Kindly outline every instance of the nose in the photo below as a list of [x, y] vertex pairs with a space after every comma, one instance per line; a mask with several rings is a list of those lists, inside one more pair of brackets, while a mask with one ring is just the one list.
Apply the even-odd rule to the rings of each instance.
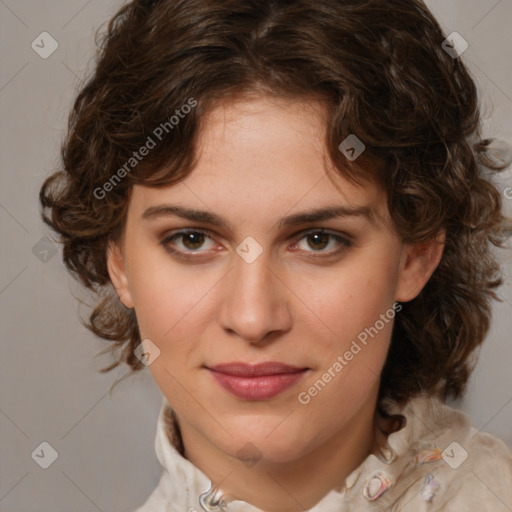
[[219, 317], [220, 324], [230, 335], [235, 336], [252, 344], [263, 344], [271, 341], [279, 334], [288, 331], [291, 327], [290, 299], [293, 294], [287, 285], [284, 273], [272, 267], [264, 252], [254, 261], [249, 263], [237, 255], [235, 257], [234, 267], [224, 280], [224, 286]]

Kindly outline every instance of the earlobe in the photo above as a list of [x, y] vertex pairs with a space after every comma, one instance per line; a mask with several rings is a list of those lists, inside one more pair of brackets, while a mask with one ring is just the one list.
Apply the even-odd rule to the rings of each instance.
[[121, 249], [118, 244], [114, 242], [110, 242], [107, 249], [107, 266], [109, 275], [112, 283], [120, 299], [124, 306], [130, 309], [134, 307], [132, 297], [129, 289], [124, 260]]
[[407, 302], [412, 300], [417, 297], [428, 281], [436, 269], [442, 257], [445, 243], [445, 232], [443, 229], [436, 238], [414, 244], [405, 246], [400, 264], [399, 276], [397, 290], [396, 300], [400, 302]]

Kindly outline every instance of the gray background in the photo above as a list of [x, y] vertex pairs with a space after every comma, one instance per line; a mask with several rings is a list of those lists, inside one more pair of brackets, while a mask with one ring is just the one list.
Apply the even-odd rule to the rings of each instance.
[[[105, 375], [97, 373], [109, 360], [93, 357], [106, 345], [81, 326], [78, 316], [88, 312], [72, 296], [88, 297], [66, 273], [58, 252], [52, 255], [52, 247], [41, 246], [40, 238], [51, 234], [40, 219], [37, 195], [42, 181], [58, 164], [60, 142], [65, 130], [67, 115], [78, 86], [92, 63], [94, 30], [114, 13], [121, 2], [93, 0], [0, 0], [1, 32], [2, 37], [0, 91], [2, 171], [0, 193], [1, 248], [0, 289], [0, 312], [2, 319], [2, 356], [0, 360], [0, 512], [55, 512], [132, 511], [144, 501], [157, 484], [161, 470], [154, 452], [154, 433], [162, 396], [147, 370], [120, 383], [109, 397], [110, 385], [126, 373], [125, 367]], [[485, 134], [512, 141], [512, 86], [511, 51], [512, 0], [432, 0], [427, 3], [442, 24], [446, 34], [457, 31], [470, 43], [463, 57], [480, 87], [485, 116]], [[512, 288], [510, 278], [500, 293], [506, 301], [495, 306], [495, 321], [464, 401], [454, 404], [469, 413], [475, 426], [500, 437], [512, 448], [512, 380], [511, 376]], [[60, 46], [48, 59], [42, 59], [30, 46], [42, 31], [48, 31]], [[45, 440], [58, 452], [58, 459], [45, 471], [36, 464], [30, 454]], [[499, 251], [512, 276], [512, 250]], [[509, 172], [501, 180], [502, 189], [512, 184]], [[504, 200], [510, 213], [512, 200]]]

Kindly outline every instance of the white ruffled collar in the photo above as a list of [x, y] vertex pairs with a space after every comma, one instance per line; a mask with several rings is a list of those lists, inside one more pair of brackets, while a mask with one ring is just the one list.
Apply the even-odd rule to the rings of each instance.
[[[470, 420], [467, 415], [444, 404], [437, 398], [421, 394], [403, 406], [397, 406], [390, 402], [384, 407], [389, 414], [403, 415], [405, 426], [387, 436], [387, 443], [366, 458], [346, 479], [344, 490], [332, 490], [313, 507], [309, 512], [328, 512], [366, 509], [370, 502], [378, 500], [380, 507], [391, 505], [402, 491], [409, 486], [408, 480], [421, 478], [423, 474], [428, 478], [428, 466], [421, 463], [441, 459], [441, 448], [449, 444], [452, 429], [464, 430], [468, 436], [472, 429]], [[169, 506], [168, 510], [188, 510], [192, 507], [198, 511], [202, 509], [213, 512], [222, 510], [214, 496], [222, 496], [221, 491], [215, 490], [207, 476], [182, 455], [181, 437], [171, 408], [164, 396], [158, 419], [156, 431], [155, 448], [157, 457], [164, 470], [160, 482], [146, 504], [161, 507], [163, 503]], [[231, 512], [263, 512], [262, 510], [242, 501], [237, 500], [229, 502], [225, 510]], [[428, 501], [429, 493], [435, 493], [435, 482], [426, 481], [424, 501]]]

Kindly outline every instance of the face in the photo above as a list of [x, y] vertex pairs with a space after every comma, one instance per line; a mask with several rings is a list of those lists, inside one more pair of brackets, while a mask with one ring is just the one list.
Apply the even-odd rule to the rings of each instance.
[[[348, 428], [366, 406], [374, 407], [378, 383], [389, 345], [394, 314], [393, 303], [412, 299], [425, 283], [441, 255], [424, 248], [404, 246], [393, 232], [384, 194], [376, 185], [355, 186], [328, 167], [324, 142], [325, 114], [321, 104], [258, 98], [219, 105], [204, 122], [197, 166], [187, 178], [171, 187], [153, 188], [136, 185], [132, 191], [122, 245], [111, 247], [108, 258], [110, 275], [124, 306], [135, 309], [142, 339], [149, 339], [161, 352], [149, 367], [155, 381], [176, 412], [179, 419], [222, 452], [234, 455], [249, 441], [258, 448], [265, 460], [277, 462], [297, 459]], [[298, 373], [252, 379], [215, 375], [212, 366], [233, 362], [250, 364], [276, 361], [302, 370]], [[330, 208], [339, 208], [339, 214], [316, 219], [298, 215]], [[208, 213], [186, 217], [185, 209]]]

